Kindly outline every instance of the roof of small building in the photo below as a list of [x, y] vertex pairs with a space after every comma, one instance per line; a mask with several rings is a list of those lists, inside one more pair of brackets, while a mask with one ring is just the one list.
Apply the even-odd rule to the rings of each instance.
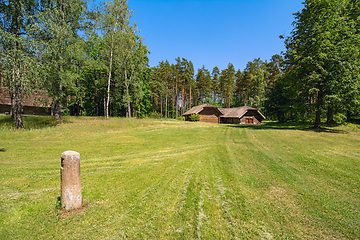
[[205, 108], [213, 108], [217, 110], [221, 115], [223, 113], [215, 106], [208, 103], [206, 103], [201, 105], [200, 105], [192, 107], [192, 108], [183, 114], [183, 116], [194, 114], [198, 114], [200, 112]]
[[257, 111], [262, 118], [263, 116], [263, 119], [266, 119], [264, 115], [257, 109], [252, 107], [246, 106], [239, 107], [235, 108], [217, 108], [216, 106], [206, 103], [201, 105], [200, 105], [192, 107], [192, 108], [183, 114], [183, 116], [200, 113], [204, 108], [213, 108], [218, 111], [221, 115], [222, 118], [239, 118], [243, 117], [246, 113], [246, 112], [250, 110]]
[[[30, 95], [23, 96], [22, 101], [22, 106], [39, 107], [47, 107], [47, 108], [51, 107], [51, 103], [52, 101], [51, 97], [48, 96], [45, 91], [41, 91], [37, 90], [39, 91], [34, 92]], [[0, 104], [5, 105], [11, 105], [11, 96], [8, 88], [4, 87], [0, 87]]]
[[227, 118], [241, 118], [247, 111], [251, 110], [256, 111], [265, 119], [266, 119], [264, 115], [259, 111], [255, 108], [254, 108], [247, 106], [241, 106], [243, 107], [231, 108], [221, 108], [219, 109], [223, 114], [224, 115], [220, 117]]

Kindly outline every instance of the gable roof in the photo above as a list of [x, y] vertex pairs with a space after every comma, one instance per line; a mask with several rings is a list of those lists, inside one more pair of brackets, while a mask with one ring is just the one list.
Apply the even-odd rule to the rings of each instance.
[[205, 108], [213, 108], [221, 114], [223, 113], [215, 106], [208, 103], [206, 103], [201, 105], [200, 105], [192, 107], [192, 108], [183, 114], [183, 116], [194, 114], [198, 114], [200, 112]]
[[183, 116], [200, 113], [204, 108], [213, 108], [220, 113], [222, 118], [240, 118], [244, 116], [249, 110], [257, 111], [262, 118], [265, 119], [267, 119], [265, 117], [258, 109], [247, 106], [245, 106], [234, 108], [217, 108], [216, 106], [206, 103], [201, 105], [200, 105], [192, 107], [192, 108], [183, 114]]
[[[51, 106], [52, 98], [47, 95], [45, 91], [36, 91], [38, 92], [34, 92], [30, 95], [27, 95], [22, 97], [22, 106], [37, 107], [43, 107], [50, 108]], [[6, 87], [1, 87], [0, 90], [0, 105], [6, 105], [11, 106], [11, 97], [9, 89]]]
[[255, 108], [254, 108], [247, 106], [241, 106], [243, 107], [231, 108], [220, 108], [220, 112], [221, 110], [223, 112], [223, 116], [220, 117], [227, 118], [239, 118], [243, 117], [246, 113], [246, 112], [250, 110], [257, 111], [262, 118], [263, 116], [263, 119], [266, 119], [264, 115], [258, 110]]

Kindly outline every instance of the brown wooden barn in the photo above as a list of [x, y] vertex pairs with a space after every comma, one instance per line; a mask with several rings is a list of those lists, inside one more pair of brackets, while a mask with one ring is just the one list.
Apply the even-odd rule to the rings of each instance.
[[[41, 115], [51, 115], [51, 98], [47, 96], [46, 96], [45, 92], [37, 92], [39, 93], [34, 93], [30, 96], [27, 96], [22, 99], [22, 102], [23, 110], [22, 114]], [[3, 88], [0, 88], [0, 113], [10, 113], [11, 109], [11, 98], [9, 90], [5, 87], [1, 87]]]
[[262, 120], [266, 119], [264, 115], [258, 110], [254, 108], [247, 106], [240, 107], [234, 108], [217, 108], [216, 106], [206, 103], [192, 108], [188, 111], [183, 114], [186, 120], [190, 120], [190, 114], [200, 114], [200, 121], [204, 122], [217, 123], [240, 124], [261, 124]]

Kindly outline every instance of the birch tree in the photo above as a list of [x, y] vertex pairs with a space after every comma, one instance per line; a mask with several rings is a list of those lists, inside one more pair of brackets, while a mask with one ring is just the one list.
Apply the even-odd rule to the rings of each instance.
[[[133, 13], [128, 10], [127, 0], [115, 0], [102, 3], [99, 12], [98, 27], [100, 31], [103, 35], [104, 43], [102, 51], [102, 56], [104, 60], [104, 65], [106, 68], [108, 73], [107, 96], [105, 114], [107, 120], [109, 117], [110, 89], [113, 70], [114, 61], [114, 57], [123, 55], [123, 44], [125, 41], [124, 37], [128, 26], [129, 28], [129, 20]], [[117, 64], [121, 64], [122, 59], [118, 59]]]
[[15, 128], [23, 128], [23, 124], [21, 115], [22, 109], [22, 101], [26, 94], [32, 90], [31, 84], [36, 72], [37, 64], [35, 63], [36, 45], [34, 37], [31, 33], [31, 29], [33, 26], [32, 16], [36, 11], [37, 6], [35, 1], [25, 0], [0, 1], [0, 37], [0, 55], [2, 67], [2, 73], [7, 84], [11, 97], [11, 115], [15, 122]]

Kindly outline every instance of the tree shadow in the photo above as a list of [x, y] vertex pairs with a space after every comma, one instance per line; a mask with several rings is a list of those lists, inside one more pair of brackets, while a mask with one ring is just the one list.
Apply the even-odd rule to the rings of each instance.
[[345, 134], [349, 133], [347, 131], [325, 127], [315, 128], [308, 123], [296, 122], [278, 123], [280, 122], [264, 122], [266, 123], [258, 124], [244, 124], [232, 125], [228, 125], [228, 127], [236, 128], [240, 128], [258, 130], [272, 129], [281, 130], [295, 130], [306, 131], [317, 132], [330, 133]]
[[360, 127], [360, 119], [350, 119], [348, 122], [359, 125]]
[[[22, 115], [23, 125], [24, 125], [24, 129], [39, 129], [49, 127], [54, 127], [62, 123], [68, 123], [72, 121], [64, 120], [55, 120], [53, 117], [49, 116], [40, 116], [26, 115]], [[0, 116], [0, 127], [12, 129], [16, 128], [15, 127], [14, 119], [13, 121], [10, 116]]]

